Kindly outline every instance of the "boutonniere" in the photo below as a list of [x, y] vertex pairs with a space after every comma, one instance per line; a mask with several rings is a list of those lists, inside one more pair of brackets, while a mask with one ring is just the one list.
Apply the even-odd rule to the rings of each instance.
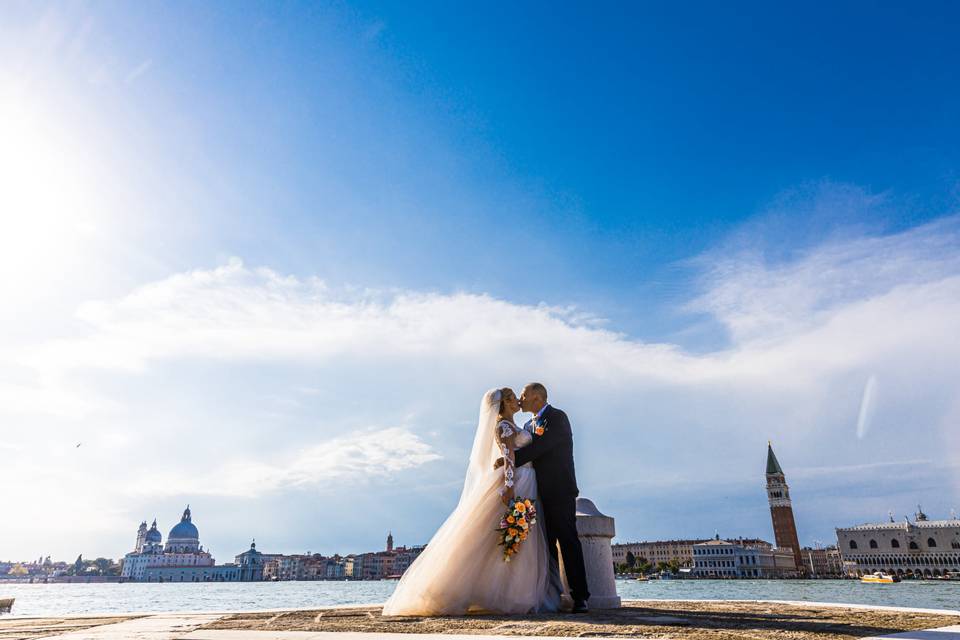
[[534, 433], [538, 436], [542, 436], [546, 430], [546, 422], [545, 418], [542, 422], [534, 421]]

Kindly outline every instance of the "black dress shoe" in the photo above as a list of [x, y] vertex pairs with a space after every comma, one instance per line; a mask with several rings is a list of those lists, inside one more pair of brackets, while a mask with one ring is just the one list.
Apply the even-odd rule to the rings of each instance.
[[571, 612], [575, 614], [584, 614], [589, 612], [589, 610], [586, 601], [578, 600], [574, 602]]

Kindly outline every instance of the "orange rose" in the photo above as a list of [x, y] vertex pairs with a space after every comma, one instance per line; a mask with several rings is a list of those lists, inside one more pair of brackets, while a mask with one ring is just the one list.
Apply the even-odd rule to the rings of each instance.
[[508, 523], [512, 524], [517, 520], [514, 518], [515, 517], [511, 515], [507, 517], [506, 520]]
[[518, 530], [512, 527], [507, 530], [508, 535], [512, 537], [517, 535], [518, 534]]
[[528, 535], [526, 532], [522, 532], [520, 536], [521, 541], [526, 540], [526, 539]]
[[544, 432], [544, 428], [539, 426], [537, 427], [536, 427], [534, 431], [537, 436], [542, 436]]
[[529, 508], [530, 507], [532, 506], [531, 501], [528, 499], [524, 501], [525, 506]]
[[520, 513], [524, 513], [526, 511], [526, 507], [523, 503], [519, 502], [517, 502], [514, 506], [516, 510], [520, 512]]
[[516, 522], [521, 526], [521, 527], [526, 526], [526, 519], [522, 517]]

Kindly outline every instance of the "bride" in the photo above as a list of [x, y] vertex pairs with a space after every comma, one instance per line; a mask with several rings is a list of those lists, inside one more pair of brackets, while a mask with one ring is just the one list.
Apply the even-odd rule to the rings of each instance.
[[[457, 507], [440, 528], [422, 553], [404, 574], [383, 610], [383, 615], [452, 615], [483, 612], [513, 614], [552, 611], [559, 609], [561, 585], [557, 567], [552, 566], [542, 527], [538, 522], [509, 563], [505, 562], [496, 531], [508, 504], [514, 497], [534, 499], [538, 496], [535, 472], [529, 463], [517, 468], [513, 467], [513, 451], [532, 443], [532, 434], [515, 424], [512, 417], [520, 410], [519, 400], [510, 388], [490, 390], [483, 396], [478, 425], [463, 490]], [[499, 469], [494, 469], [494, 461], [502, 455], [507, 463]]]

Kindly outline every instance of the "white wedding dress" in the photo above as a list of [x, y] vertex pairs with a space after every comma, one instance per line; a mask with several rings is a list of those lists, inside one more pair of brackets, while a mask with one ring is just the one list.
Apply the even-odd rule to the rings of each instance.
[[498, 422], [499, 390], [486, 392], [481, 405], [480, 418], [464, 488], [458, 505], [430, 541], [426, 548], [404, 574], [383, 610], [383, 615], [454, 615], [485, 612], [509, 614], [520, 614], [558, 610], [560, 602], [561, 584], [557, 567], [551, 561], [542, 527], [543, 515], [538, 501], [538, 521], [509, 563], [503, 560], [503, 547], [498, 545], [497, 529], [506, 508], [501, 501], [501, 491], [512, 482], [516, 498], [537, 498], [536, 474], [530, 464], [514, 469], [509, 464], [496, 471], [493, 464], [500, 455], [500, 434], [516, 433], [515, 449], [527, 445], [532, 441], [532, 434], [506, 421]]

